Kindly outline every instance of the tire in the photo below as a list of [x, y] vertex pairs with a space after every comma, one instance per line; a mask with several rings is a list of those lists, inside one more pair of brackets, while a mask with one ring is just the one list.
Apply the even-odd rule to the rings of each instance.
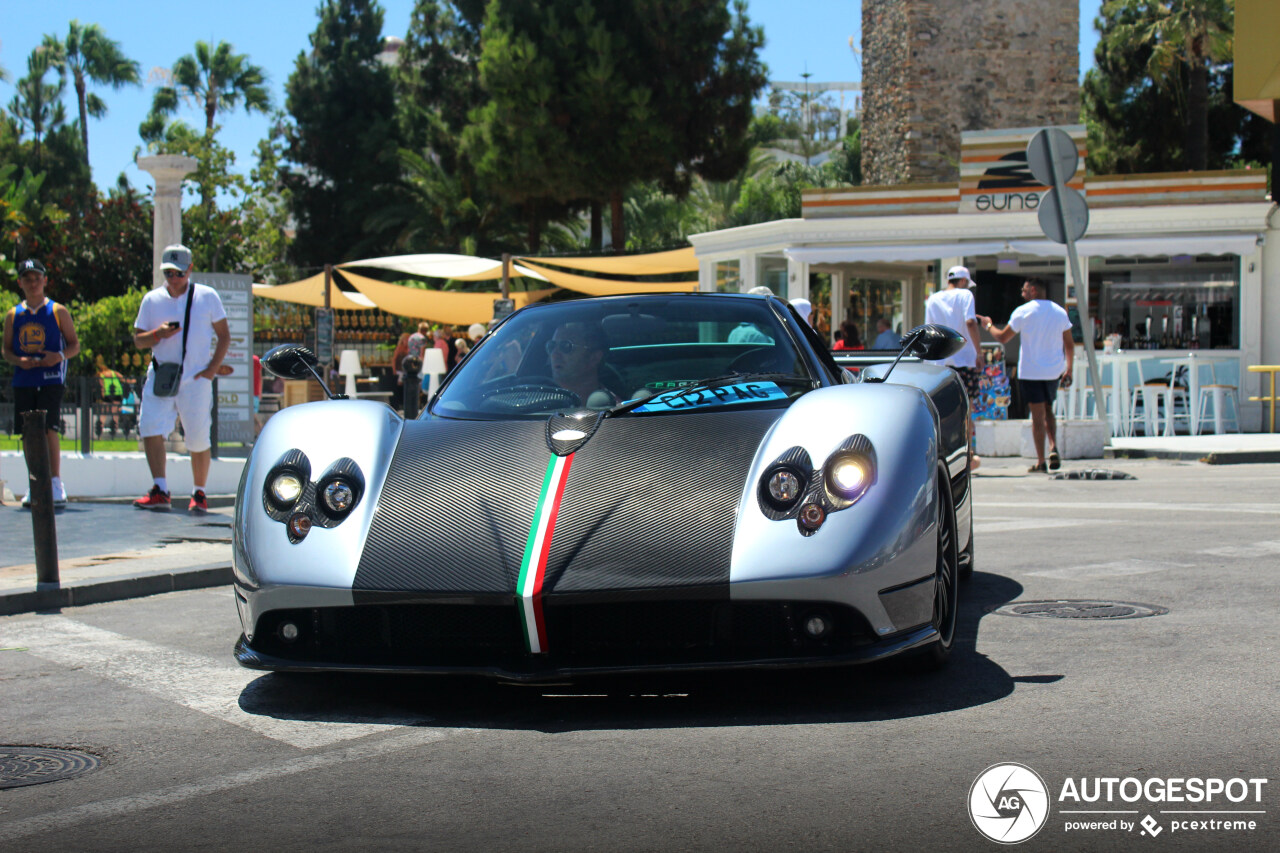
[[930, 670], [942, 669], [949, 661], [954, 643], [958, 608], [959, 556], [957, 544], [957, 526], [950, 482], [946, 473], [943, 469], [938, 476], [938, 494], [937, 553], [935, 569], [935, 585], [932, 623], [940, 637], [924, 649], [921, 656], [921, 667]]
[[[960, 553], [959, 562], [958, 580], [962, 582], [970, 580], [974, 571], [973, 509], [973, 501], [971, 490], [969, 496], [970, 509], [969, 516], [969, 533], [966, 548]], [[973, 479], [970, 479], [970, 488]]]

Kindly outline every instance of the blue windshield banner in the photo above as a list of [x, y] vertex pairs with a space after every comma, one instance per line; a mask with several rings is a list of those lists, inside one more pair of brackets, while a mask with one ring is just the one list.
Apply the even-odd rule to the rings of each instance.
[[663, 412], [680, 411], [697, 408], [753, 403], [787, 399], [787, 392], [773, 382], [747, 382], [708, 388], [695, 388], [665, 392], [654, 397], [631, 411], [638, 412]]

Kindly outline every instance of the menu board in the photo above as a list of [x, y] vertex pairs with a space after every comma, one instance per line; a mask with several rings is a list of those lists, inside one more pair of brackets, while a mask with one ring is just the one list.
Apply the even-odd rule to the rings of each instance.
[[217, 378], [217, 439], [219, 443], [252, 443], [255, 436], [253, 413], [253, 309], [252, 278], [246, 275], [223, 273], [192, 273], [192, 280], [211, 287], [218, 292], [227, 315], [227, 322], [230, 334], [230, 344], [222, 364], [232, 367], [232, 374]]

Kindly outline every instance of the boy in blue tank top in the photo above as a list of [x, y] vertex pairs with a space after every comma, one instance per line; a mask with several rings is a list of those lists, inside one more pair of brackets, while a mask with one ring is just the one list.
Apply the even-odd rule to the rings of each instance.
[[[19, 284], [25, 298], [5, 315], [2, 347], [4, 360], [15, 367], [12, 383], [15, 402], [15, 429], [21, 433], [26, 411], [44, 410], [54, 502], [55, 506], [64, 506], [67, 499], [60, 475], [60, 436], [62, 429], [60, 411], [67, 372], [66, 361], [79, 353], [80, 345], [68, 309], [45, 296], [46, 269], [38, 259], [28, 259], [18, 263]], [[23, 500], [23, 506], [30, 506], [30, 493]]]

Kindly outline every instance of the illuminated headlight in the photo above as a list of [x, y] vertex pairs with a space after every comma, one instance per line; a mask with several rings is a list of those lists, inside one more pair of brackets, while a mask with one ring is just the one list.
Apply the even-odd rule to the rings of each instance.
[[767, 485], [770, 497], [781, 506], [791, 505], [801, 494], [802, 484], [800, 479], [793, 471], [784, 468], [776, 471], [769, 477]]
[[284, 470], [273, 476], [268, 485], [268, 492], [274, 503], [281, 507], [290, 507], [296, 502], [302, 492], [304, 483], [297, 473], [289, 470]]
[[877, 462], [874, 447], [865, 435], [857, 434], [844, 441], [829, 457], [823, 467], [824, 484], [833, 509], [843, 509], [858, 501], [877, 481]]
[[325, 485], [322, 494], [322, 500], [327, 511], [331, 514], [340, 515], [350, 510], [354, 503], [355, 493], [351, 486], [343, 480], [333, 480]]
[[834, 491], [847, 498], [852, 498], [864, 490], [869, 480], [866, 460], [846, 457], [838, 460], [831, 466], [830, 481]]

